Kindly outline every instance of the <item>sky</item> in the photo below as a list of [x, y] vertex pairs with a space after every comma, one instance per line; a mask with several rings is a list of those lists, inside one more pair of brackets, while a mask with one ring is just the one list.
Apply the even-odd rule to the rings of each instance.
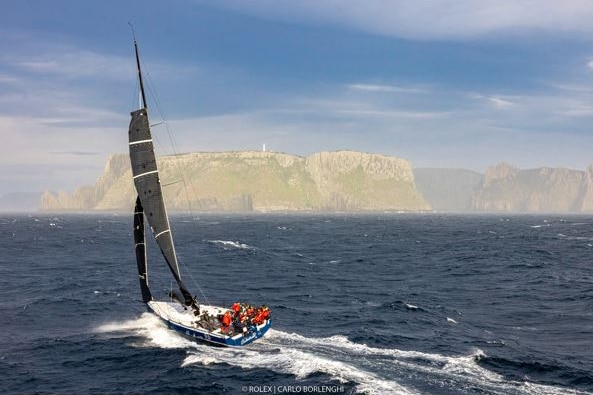
[[484, 172], [487, 167], [504, 161], [521, 168], [564, 167], [583, 170], [593, 162], [593, 2], [578, 0], [362, 0], [241, 0], [104, 1], [52, 0], [22, 0], [3, 3], [0, 21], [0, 195], [13, 192], [72, 191], [78, 186], [95, 183], [111, 153], [126, 153], [129, 113], [138, 107], [138, 91], [129, 22], [134, 25], [148, 86], [148, 105], [159, 154], [195, 151], [261, 150], [264, 142], [269, 150], [305, 155], [319, 151], [349, 149], [407, 158], [414, 167], [463, 168]]

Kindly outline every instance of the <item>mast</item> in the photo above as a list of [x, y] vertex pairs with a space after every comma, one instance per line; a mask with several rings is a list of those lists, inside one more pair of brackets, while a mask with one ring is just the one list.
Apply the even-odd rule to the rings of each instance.
[[[138, 46], [134, 38], [136, 62], [142, 98], [142, 108], [132, 112], [129, 130], [129, 149], [133, 179], [138, 196], [138, 206], [142, 209], [143, 215], [149, 226], [166, 262], [178, 285], [186, 305], [191, 307], [196, 312], [200, 311], [194, 296], [189, 291], [181, 279], [169, 221], [164, 202], [149, 123], [144, 87], [140, 65]], [[145, 295], [142, 283], [143, 299]]]
[[143, 81], [141, 70], [141, 66], [140, 64], [138, 47], [137, 42], [135, 38], [135, 33], [134, 36], [134, 45], [138, 77], [139, 81], [142, 100], [142, 106], [143, 108], [147, 108], [146, 100]]
[[138, 78], [139, 82], [142, 101], [142, 107], [147, 108], [145, 93], [140, 63], [138, 46], [136, 38], [135, 33], [134, 27], [131, 22], [128, 22], [132, 32], [135, 55], [137, 68]]

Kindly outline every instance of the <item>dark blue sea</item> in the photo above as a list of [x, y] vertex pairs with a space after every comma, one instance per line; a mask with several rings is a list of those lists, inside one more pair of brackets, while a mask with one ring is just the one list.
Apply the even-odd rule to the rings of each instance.
[[[227, 305], [240, 300], [272, 308], [273, 328], [263, 339], [241, 350], [200, 345], [166, 328], [141, 304], [131, 230], [132, 215], [65, 215], [33, 214], [0, 216], [0, 394], [260, 394], [265, 393], [380, 394], [593, 394], [593, 216], [444, 215], [432, 214], [308, 215], [226, 215], [173, 216], [171, 220], [185, 284], [203, 301]], [[167, 295], [173, 279], [152, 244], [149, 265], [152, 294]]]

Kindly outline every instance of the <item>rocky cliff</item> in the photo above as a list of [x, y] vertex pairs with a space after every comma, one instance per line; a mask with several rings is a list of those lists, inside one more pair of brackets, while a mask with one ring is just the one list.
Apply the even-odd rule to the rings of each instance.
[[472, 199], [472, 209], [476, 211], [499, 212], [593, 212], [593, 166], [584, 171], [561, 168], [542, 168], [523, 170], [518, 169], [506, 163], [502, 163], [487, 169], [482, 184], [477, 190]]
[[[159, 157], [158, 162], [165, 199], [169, 210], [187, 211], [189, 206], [194, 211], [320, 211], [429, 210], [430, 207], [416, 188], [411, 167], [408, 161], [388, 156], [349, 151], [323, 152], [304, 157], [280, 153], [247, 151], [243, 152], [195, 153], [173, 156]], [[43, 210], [71, 210], [78, 211], [101, 210], [109, 211], [132, 210], [135, 196], [128, 156], [120, 153], [109, 158], [103, 174], [94, 186], [81, 187], [71, 195], [61, 192], [57, 194], [45, 192], [42, 197], [41, 206]]]
[[418, 168], [414, 170], [415, 182], [419, 190], [434, 210], [450, 212], [466, 212], [471, 210], [472, 198], [477, 189], [482, 183], [484, 176], [481, 174], [470, 170], [458, 169]]

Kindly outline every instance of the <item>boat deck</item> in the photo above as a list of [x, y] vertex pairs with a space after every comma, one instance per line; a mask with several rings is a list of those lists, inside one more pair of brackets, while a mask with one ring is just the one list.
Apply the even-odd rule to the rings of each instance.
[[[218, 306], [204, 305], [199, 305], [201, 313], [200, 316], [195, 316], [192, 311], [188, 309], [176, 302], [151, 301], [147, 303], [150, 310], [162, 319], [171, 328], [191, 337], [226, 346], [242, 346], [252, 342], [265, 334], [271, 325], [271, 320], [267, 319], [260, 325], [254, 325], [249, 327], [247, 331], [224, 333], [218, 317], [228, 311], [232, 312], [230, 309]], [[203, 316], [203, 312], [207, 313], [208, 321], [204, 321]]]

